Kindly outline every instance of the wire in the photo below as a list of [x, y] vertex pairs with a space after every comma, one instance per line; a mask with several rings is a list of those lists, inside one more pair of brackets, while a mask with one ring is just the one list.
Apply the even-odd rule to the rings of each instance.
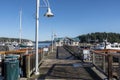
[[46, 1], [44, 0], [43, 1], [46, 7], [47, 6], [48, 6]]
[[48, 8], [49, 7], [50, 7], [49, 1], [47, 0], [46, 0]]
[[45, 5], [45, 6], [50, 7], [49, 1], [47, 0], [43, 0], [43, 1]]

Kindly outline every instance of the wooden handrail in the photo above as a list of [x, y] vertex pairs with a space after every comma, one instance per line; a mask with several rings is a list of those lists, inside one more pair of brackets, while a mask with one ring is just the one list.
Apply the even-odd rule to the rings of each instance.
[[108, 56], [109, 55], [116, 56], [120, 56], [120, 50], [116, 50], [108, 49], [104, 49], [102, 50], [93, 50], [90, 52], [97, 54]]
[[0, 54], [10, 54], [12, 53], [15, 54], [13, 53], [18, 54], [22, 54], [26, 52], [26, 50], [13, 50], [11, 51], [0, 51]]
[[[0, 51], [0, 54], [12, 54], [10, 53], [15, 54], [21, 54], [26, 53], [27, 50], [34, 50], [32, 49], [18, 49], [20, 50], [16, 50], [6, 51]], [[41, 51], [43, 50], [39, 50], [39, 53], [43, 52]]]

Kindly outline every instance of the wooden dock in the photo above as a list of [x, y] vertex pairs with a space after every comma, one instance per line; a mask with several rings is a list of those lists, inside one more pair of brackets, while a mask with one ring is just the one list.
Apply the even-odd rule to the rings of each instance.
[[85, 63], [80, 60], [79, 60], [72, 55], [62, 47], [58, 47], [57, 51], [53, 53], [49, 53], [49, 55], [45, 56], [44, 57], [42, 64], [41, 64], [39, 69], [40, 73], [40, 75], [38, 76], [31, 76], [33, 77], [28, 80], [30, 80], [34, 79], [43, 80], [48, 80], [46, 79], [50, 80], [48, 79], [52, 80], [55, 79], [60, 80], [58, 79], [62, 80], [60, 79], [65, 80], [71, 80], [69, 79], [76, 80], [101, 80], [100, 77], [93, 72], [91, 68], [92, 66], [93, 65], [89, 63]]
[[[40, 75], [36, 76], [32, 73], [34, 73], [35, 65], [35, 55], [34, 50], [30, 49], [23, 49], [12, 51], [1, 51], [0, 53], [4, 58], [4, 55], [10, 54], [14, 55], [15, 54], [19, 55], [18, 61], [19, 59], [20, 63], [20, 67], [23, 73], [21, 76], [20, 80], [51, 80], [55, 79], [59, 80], [71, 80], [69, 79], [76, 80], [106, 80], [104, 79], [111, 80], [120, 80], [120, 50], [111, 50], [107, 49], [101, 50], [91, 50], [90, 53], [90, 59], [84, 60], [83, 57], [82, 51], [79, 47], [71, 46], [65, 46], [61, 47], [57, 47], [56, 50], [54, 47], [54, 52], [51, 52], [51, 48], [49, 48], [49, 52], [46, 52], [41, 49], [39, 51], [39, 69]], [[0, 68], [1, 69], [2, 69], [2, 65]], [[0, 76], [1, 78], [4, 76]]]

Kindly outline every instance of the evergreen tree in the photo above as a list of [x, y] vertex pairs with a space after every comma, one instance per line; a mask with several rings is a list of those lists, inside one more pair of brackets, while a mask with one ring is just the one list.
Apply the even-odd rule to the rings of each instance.
[[82, 35], [78, 36], [78, 37], [82, 43], [85, 42], [97, 42], [95, 41], [99, 42], [103, 42], [103, 40], [107, 39], [109, 43], [110, 41], [111, 43], [115, 42], [119, 42], [120, 44], [120, 34], [119, 33], [115, 33], [109, 32], [111, 33], [101, 32], [96, 32], [94, 33], [89, 33], [85, 35], [86, 34]]

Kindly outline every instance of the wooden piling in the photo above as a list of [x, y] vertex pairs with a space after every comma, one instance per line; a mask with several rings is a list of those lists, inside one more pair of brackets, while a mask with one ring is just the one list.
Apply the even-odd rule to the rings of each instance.
[[95, 53], [93, 53], [92, 57], [92, 61], [95, 66]]
[[112, 55], [108, 55], [108, 80], [112, 80], [112, 61], [113, 63], [112, 59], [113, 59]]
[[107, 56], [102, 55], [103, 61], [102, 59], [102, 63], [103, 71], [106, 72], [106, 59], [105, 61], [106, 57]]
[[119, 59], [119, 68], [118, 75], [119, 73], [118, 77], [119, 75], [119, 80], [120, 80], [120, 56]]
[[31, 77], [30, 76], [30, 56], [27, 56], [27, 60], [26, 67], [27, 78]]

